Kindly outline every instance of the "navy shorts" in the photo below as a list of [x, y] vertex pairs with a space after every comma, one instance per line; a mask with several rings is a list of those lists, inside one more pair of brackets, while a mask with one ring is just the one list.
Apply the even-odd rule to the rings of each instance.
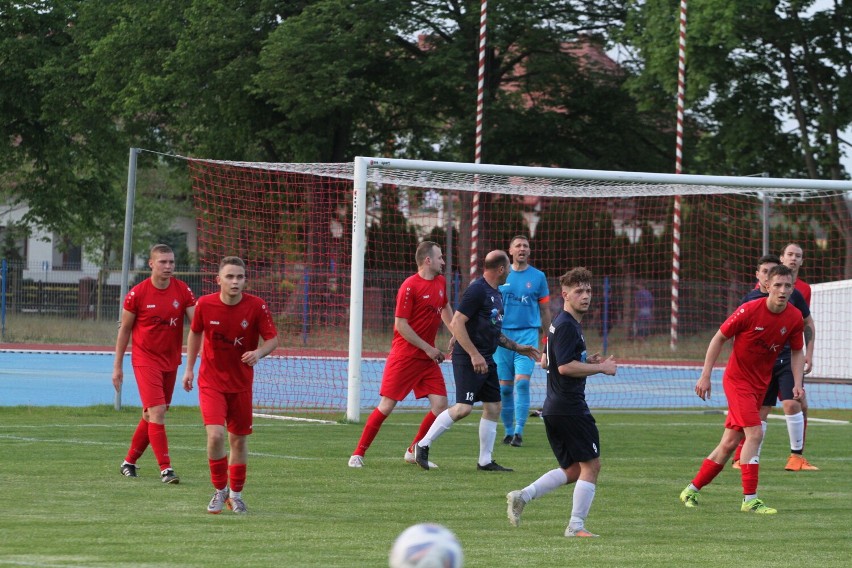
[[564, 416], [543, 416], [547, 437], [553, 452], [561, 468], [566, 469], [575, 463], [587, 462], [600, 457], [600, 447], [599, 434], [595, 420], [591, 415], [574, 415]]
[[472, 405], [476, 402], [501, 402], [501, 398], [496, 363], [488, 360], [488, 371], [483, 374], [475, 372], [467, 354], [461, 355], [454, 355], [452, 363], [456, 392], [456, 402]]
[[776, 407], [777, 401], [793, 400], [793, 394], [794, 380], [791, 366], [791, 362], [789, 358], [781, 359], [779, 358], [773, 367], [772, 375], [762, 406]]

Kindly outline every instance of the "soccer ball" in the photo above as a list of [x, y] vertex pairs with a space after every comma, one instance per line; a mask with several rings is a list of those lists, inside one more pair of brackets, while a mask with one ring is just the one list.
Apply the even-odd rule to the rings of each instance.
[[428, 523], [412, 525], [401, 533], [394, 543], [389, 556], [389, 568], [461, 568], [463, 564], [463, 554], [461, 546], [455, 535], [448, 529], [440, 525]]

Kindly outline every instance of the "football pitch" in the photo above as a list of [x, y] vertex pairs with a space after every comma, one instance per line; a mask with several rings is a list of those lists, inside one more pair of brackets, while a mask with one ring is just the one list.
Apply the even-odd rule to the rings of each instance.
[[[139, 408], [86, 407], [0, 407], [0, 483], [5, 503], [0, 518], [0, 566], [72, 567], [161, 566], [320, 567], [385, 566], [392, 541], [408, 525], [429, 521], [446, 525], [460, 537], [467, 567], [586, 566], [849, 566], [852, 517], [852, 425], [810, 422], [805, 455], [822, 471], [793, 473], [782, 470], [789, 452], [786, 428], [782, 420], [771, 420], [762, 454], [760, 496], [779, 513], [768, 517], [740, 513], [740, 472], [728, 468], [703, 491], [699, 508], [685, 509], [677, 497], [722, 434], [722, 415], [597, 413], [601, 435], [602, 469], [587, 527], [602, 536], [597, 539], [567, 539], [562, 536], [570, 514], [572, 486], [564, 487], [527, 505], [520, 528], [511, 527], [506, 518], [505, 493], [525, 486], [555, 465], [540, 419], [530, 419], [521, 449], [496, 444], [495, 459], [514, 473], [476, 472], [478, 413], [459, 422], [433, 445], [430, 457], [441, 468], [429, 471], [404, 463], [401, 456], [419, 424], [420, 413], [395, 413], [387, 420], [368, 454], [364, 469], [350, 469], [346, 464], [363, 426], [256, 419], [244, 495], [249, 515], [207, 515], [206, 505], [212, 493], [205, 451], [205, 436], [197, 408], [179, 407], [170, 410], [167, 423], [172, 462], [181, 479], [180, 485], [162, 485], [149, 449], [140, 461], [139, 479], [123, 478], [118, 471], [139, 416]], [[845, 412], [815, 415], [849, 419]]]

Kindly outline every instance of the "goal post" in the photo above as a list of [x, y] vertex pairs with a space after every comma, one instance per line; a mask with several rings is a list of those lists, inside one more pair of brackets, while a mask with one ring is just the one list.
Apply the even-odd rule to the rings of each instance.
[[[852, 225], [841, 215], [852, 187], [850, 182], [618, 172], [359, 157], [347, 164], [280, 164], [188, 159], [196, 215], [199, 269], [210, 274], [197, 293], [215, 292], [213, 276], [222, 254], [237, 254], [247, 259], [250, 290], [267, 300], [278, 324], [281, 347], [255, 369], [255, 405], [259, 412], [344, 412], [349, 421], [359, 421], [361, 410], [376, 406], [385, 357], [390, 347], [396, 294], [402, 281], [416, 271], [414, 251], [419, 240], [436, 240], [445, 250], [448, 296], [454, 305], [463, 290], [467, 266], [462, 266], [459, 236], [470, 230], [469, 220], [458, 216], [460, 197], [475, 191], [481, 195], [479, 237], [483, 250], [506, 249], [513, 235], [527, 234], [532, 248], [531, 264], [544, 271], [549, 280], [552, 311], [561, 307], [557, 277], [572, 266], [587, 266], [595, 277], [592, 309], [584, 321], [589, 348], [614, 354], [620, 362], [619, 376], [591, 382], [586, 394], [597, 409], [724, 407], [723, 396], [705, 404], [690, 395], [709, 338], [754, 283], [755, 264], [766, 248], [777, 253], [786, 242], [801, 242], [806, 258], [800, 277], [813, 284], [852, 278], [852, 263], [846, 243], [852, 241]], [[680, 312], [678, 352], [673, 355], [668, 344], [673, 196], [682, 195]], [[851, 376], [828, 376], [831, 400], [852, 406]], [[656, 301], [651, 321], [638, 327], [635, 290], [641, 284]], [[532, 382], [532, 404], [542, 403], [545, 383], [538, 368]], [[452, 367], [446, 361], [441, 367], [453, 397]], [[399, 408], [426, 408], [426, 402], [407, 399]], [[819, 394], [809, 389], [810, 406], [820, 407]], [[823, 317], [836, 319], [831, 307]], [[443, 330], [438, 341], [449, 339]]]

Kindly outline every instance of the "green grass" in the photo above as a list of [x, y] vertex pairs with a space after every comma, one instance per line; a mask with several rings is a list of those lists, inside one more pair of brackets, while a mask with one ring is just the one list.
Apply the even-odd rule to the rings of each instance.
[[586, 525], [602, 538], [570, 540], [562, 537], [570, 512], [571, 488], [563, 488], [528, 505], [520, 528], [511, 528], [505, 517], [505, 493], [528, 484], [555, 465], [540, 420], [530, 420], [523, 448], [497, 447], [495, 459], [517, 471], [505, 474], [475, 472], [478, 415], [458, 423], [433, 445], [431, 458], [442, 467], [428, 472], [402, 462], [403, 452], [421, 417], [400, 412], [389, 417], [360, 470], [349, 469], [346, 462], [362, 430], [358, 424], [325, 425], [256, 419], [244, 497], [251, 513], [244, 517], [206, 514], [205, 507], [212, 493], [206, 459], [204, 431], [196, 408], [173, 408], [168, 423], [172, 459], [182, 483], [172, 486], [161, 485], [149, 450], [140, 461], [140, 479], [125, 479], [117, 473], [139, 415], [138, 409], [0, 407], [0, 483], [5, 503], [0, 518], [0, 565], [63, 566], [385, 566], [392, 539], [407, 526], [424, 521], [442, 522], [460, 537], [469, 567], [590, 565], [595, 566], [848, 566], [850, 552], [849, 529], [852, 518], [852, 438], [849, 425], [809, 424], [807, 455], [821, 472], [785, 473], [787, 437], [783, 422], [772, 420], [763, 452], [760, 495], [780, 513], [770, 518], [739, 513], [740, 475], [729, 468], [702, 492], [701, 507], [689, 510], [677, 498], [722, 433], [721, 415], [598, 414], [604, 457], [597, 495]]

